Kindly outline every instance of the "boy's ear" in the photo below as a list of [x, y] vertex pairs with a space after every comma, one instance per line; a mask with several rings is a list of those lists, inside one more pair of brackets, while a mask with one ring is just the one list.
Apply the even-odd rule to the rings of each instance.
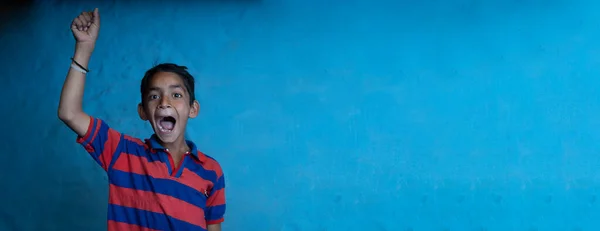
[[142, 103], [139, 103], [138, 106], [138, 112], [139, 116], [142, 120], [147, 121], [148, 119], [144, 110]]
[[191, 106], [189, 114], [189, 118], [195, 118], [199, 114], [200, 106], [198, 101], [196, 100], [195, 99]]

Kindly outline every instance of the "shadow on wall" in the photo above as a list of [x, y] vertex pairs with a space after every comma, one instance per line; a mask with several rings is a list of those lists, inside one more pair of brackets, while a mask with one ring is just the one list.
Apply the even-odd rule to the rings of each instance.
[[3, 16], [4, 15], [9, 12], [13, 12], [13, 11], [26, 8], [32, 5], [33, 4], [33, 0], [6, 0], [8, 1], [4, 1], [0, 2], [0, 12]]
[[[4, 0], [0, 2], [0, 30], [3, 30], [8, 23], [13, 23], [25, 20], [29, 18], [31, 13], [28, 9], [36, 4], [36, 0]], [[211, 4], [226, 4], [230, 3], [251, 4], [261, 3], [263, 0], [197, 0], [193, 1], [183, 0], [173, 0], [169, 1], [157, 0], [148, 0], [143, 4], [156, 3], [166, 4], [170, 4], [179, 3], [176, 1], [184, 1], [196, 3]], [[81, 3], [80, 1], [74, 0], [47, 0], [43, 3], [68, 3], [70, 2]], [[118, 2], [127, 4], [129, 0], [123, 0]], [[85, 5], [94, 5], [93, 3], [89, 3]]]
[[29, 14], [28, 8], [32, 6], [34, 2], [33, 0], [7, 0], [5, 1], [0, 1], [0, 30], [4, 29], [8, 23], [12, 23], [24, 20], [28, 18]]

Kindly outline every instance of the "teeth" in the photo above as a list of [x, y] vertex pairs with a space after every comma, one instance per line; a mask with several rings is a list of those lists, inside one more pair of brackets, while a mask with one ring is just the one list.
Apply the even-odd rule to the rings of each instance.
[[169, 130], [164, 128], [159, 124], [157, 124], [158, 129], [162, 132], [167, 133], [172, 131], [173, 130]]

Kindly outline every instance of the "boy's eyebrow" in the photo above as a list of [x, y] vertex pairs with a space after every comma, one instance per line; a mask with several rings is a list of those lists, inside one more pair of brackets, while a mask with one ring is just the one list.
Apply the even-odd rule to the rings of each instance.
[[[185, 89], [179, 84], [172, 84], [174, 85], [170, 85], [167, 87], [172, 89], [174, 88], [178, 88]], [[159, 87], [154, 86], [150, 87], [149, 86], [149, 91], [158, 91], [162, 88]]]
[[169, 88], [181, 88], [184, 89], [182, 88], [184, 87], [179, 84], [175, 84], [173, 85], [169, 85]]

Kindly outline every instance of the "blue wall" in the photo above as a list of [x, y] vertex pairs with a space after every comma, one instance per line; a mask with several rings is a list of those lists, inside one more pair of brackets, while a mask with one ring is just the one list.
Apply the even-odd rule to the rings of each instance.
[[112, 1], [99, 4], [49, 1], [29, 7], [0, 28], [3, 126], [0, 161], [0, 230], [105, 230], [107, 181], [104, 173], [75, 141], [75, 135], [58, 120], [56, 113], [61, 86], [69, 67], [74, 41], [69, 30], [70, 21], [84, 9], [99, 7], [102, 18], [101, 36], [91, 63], [85, 98], [85, 111], [104, 119], [120, 131], [145, 139], [152, 130], [137, 117], [138, 88], [143, 72], [157, 62], [175, 62], [189, 67], [198, 80], [197, 90], [202, 106], [201, 116], [189, 124], [189, 137], [199, 144], [200, 149], [219, 160], [227, 177], [228, 211], [224, 230], [288, 231], [305, 230], [366, 230], [413, 231], [600, 230], [600, 157], [600, 16], [596, 15], [599, 5], [580, 1], [480, 1], [466, 0], [444, 1], [305, 1], [289, 0], [207, 1], [159, 2]]

